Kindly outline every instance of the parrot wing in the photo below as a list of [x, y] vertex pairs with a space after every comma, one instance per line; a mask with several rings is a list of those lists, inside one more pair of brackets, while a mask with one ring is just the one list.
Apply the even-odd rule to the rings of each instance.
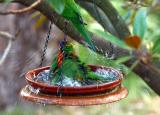
[[53, 9], [58, 13], [64, 17], [66, 19], [71, 22], [72, 22], [72, 23], [74, 26], [81, 34], [84, 38], [84, 39], [91, 49], [92, 48], [95, 52], [95, 47], [92, 42], [91, 39], [91, 37], [88, 32], [84, 25], [84, 23], [80, 13], [80, 9], [78, 5], [76, 4], [74, 0], [48, 0], [48, 1]]

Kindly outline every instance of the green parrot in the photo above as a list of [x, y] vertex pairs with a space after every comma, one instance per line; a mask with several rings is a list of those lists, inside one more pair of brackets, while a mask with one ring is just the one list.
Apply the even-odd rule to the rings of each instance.
[[60, 48], [58, 54], [54, 59], [52, 65], [50, 69], [49, 77], [52, 81], [52, 85], [56, 84], [59, 80], [61, 75], [64, 75], [73, 79], [81, 81], [87, 81], [89, 79], [98, 81], [98, 80], [102, 81], [105, 80], [101, 77], [97, 75], [86, 65], [82, 62], [80, 60], [75, 54], [75, 53], [74, 49], [72, 45], [65, 41], [62, 41], [60, 44]]
[[72, 22], [72, 23], [77, 30], [81, 33], [84, 38], [86, 42], [89, 46], [89, 47], [95, 51], [96, 50], [94, 45], [93, 44], [91, 40], [91, 37], [88, 32], [84, 25], [86, 24], [84, 23], [80, 13], [80, 9], [78, 5], [76, 4], [74, 0], [47, 0], [55, 11], [59, 13], [61, 15], [66, 19], [71, 22]]

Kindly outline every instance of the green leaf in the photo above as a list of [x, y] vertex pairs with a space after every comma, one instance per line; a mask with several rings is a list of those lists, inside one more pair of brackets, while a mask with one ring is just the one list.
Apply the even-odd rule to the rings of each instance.
[[141, 7], [140, 11], [139, 9], [135, 17], [133, 28], [133, 34], [136, 35], [141, 36], [139, 37], [143, 38], [145, 33], [147, 29], [147, 20], [146, 22], [147, 18], [147, 10], [146, 9], [142, 9]]
[[51, 6], [58, 14], [62, 14], [64, 10], [65, 6], [65, 0], [46, 0], [50, 3]]
[[0, 0], [0, 2], [7, 3], [9, 3], [13, 1], [14, 0]]
[[116, 60], [116, 64], [121, 64], [127, 61], [133, 57], [130, 56], [125, 56], [121, 57]]
[[74, 61], [70, 59], [67, 59], [63, 61], [63, 63], [62, 70], [64, 75], [68, 77], [73, 78], [76, 76], [77, 76], [78, 71], [79, 73], [78, 63], [77, 63]]
[[152, 49], [152, 53], [160, 53], [160, 39], [157, 39], [154, 43], [154, 45]]
[[124, 49], [130, 50], [131, 49], [128, 45], [127, 46], [125, 42], [121, 40], [107, 32], [103, 32], [105, 31], [94, 29], [96, 30], [90, 30], [93, 32], [101, 37], [102, 37], [108, 41]]

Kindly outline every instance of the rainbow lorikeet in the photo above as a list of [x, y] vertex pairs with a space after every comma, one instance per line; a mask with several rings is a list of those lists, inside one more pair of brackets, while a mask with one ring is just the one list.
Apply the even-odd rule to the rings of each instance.
[[77, 4], [76, 4], [74, 0], [47, 0], [48, 2], [49, 4], [50, 2], [51, 7], [66, 19], [71, 22], [72, 22], [72, 23], [77, 30], [81, 33], [84, 38], [86, 42], [89, 46], [89, 47], [95, 51], [95, 47], [92, 42], [91, 39], [91, 37], [88, 32], [84, 25], [85, 25], [85, 24], [80, 13], [80, 9]]
[[82, 62], [80, 60], [76, 55], [73, 46], [71, 44], [65, 41], [62, 41], [60, 44], [60, 48], [58, 54], [54, 59], [52, 65], [50, 69], [49, 78], [52, 79], [52, 83], [53, 85], [61, 78], [59, 77], [64, 75], [70, 78], [72, 78], [76, 80], [83, 81], [90, 79], [95, 80], [103, 80], [102, 78], [97, 75], [93, 72], [92, 72], [90, 68]]

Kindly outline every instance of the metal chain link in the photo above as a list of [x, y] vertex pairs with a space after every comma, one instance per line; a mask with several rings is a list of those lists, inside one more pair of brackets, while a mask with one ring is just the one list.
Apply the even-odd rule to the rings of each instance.
[[43, 52], [41, 56], [41, 61], [39, 66], [40, 68], [43, 64], [43, 62], [45, 58], [46, 52], [48, 47], [48, 43], [50, 39], [51, 29], [52, 31], [52, 25], [53, 23], [51, 21], [49, 28], [46, 39], [45, 44], [43, 50]]

